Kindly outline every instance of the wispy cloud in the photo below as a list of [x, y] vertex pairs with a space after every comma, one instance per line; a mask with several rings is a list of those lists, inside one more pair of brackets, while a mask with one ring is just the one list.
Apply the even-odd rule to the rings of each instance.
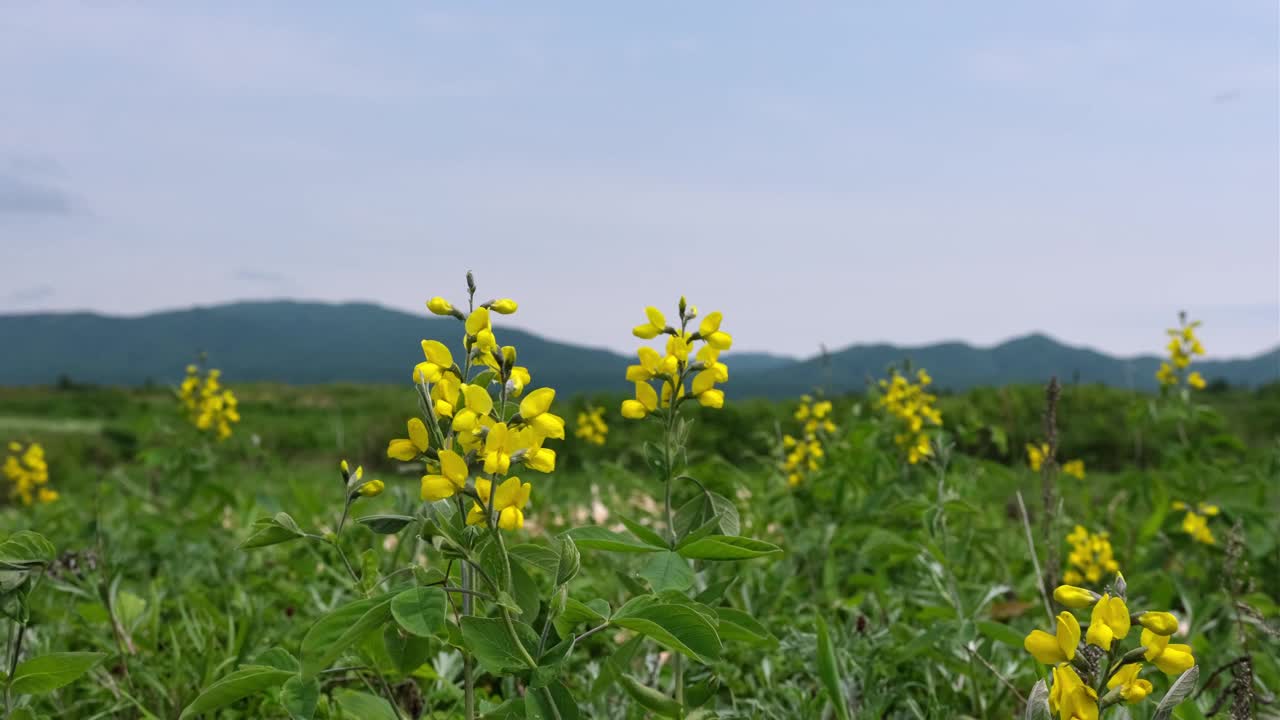
[[41, 216], [64, 217], [78, 214], [83, 210], [82, 205], [74, 195], [57, 187], [10, 174], [0, 174], [0, 216]]
[[295, 288], [295, 283], [287, 276], [275, 272], [246, 268], [241, 268], [234, 271], [231, 275], [232, 280], [242, 283], [249, 284], [279, 292], [287, 292]]
[[25, 305], [45, 301], [56, 295], [56, 289], [50, 285], [46, 284], [32, 286], [18, 289], [4, 296], [4, 303], [10, 305]]

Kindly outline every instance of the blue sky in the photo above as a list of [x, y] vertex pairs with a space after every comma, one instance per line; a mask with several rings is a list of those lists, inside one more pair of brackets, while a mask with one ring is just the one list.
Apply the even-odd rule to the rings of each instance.
[[19, 2], [0, 10], [0, 312], [79, 309], [125, 314], [248, 298], [361, 299], [415, 311], [435, 293], [460, 298], [464, 270], [476, 271], [483, 295], [513, 296], [523, 303], [514, 323], [553, 337], [626, 350], [644, 304], [671, 304], [682, 291], [704, 310], [722, 309], [739, 348], [803, 354], [856, 342], [961, 339], [986, 345], [1029, 330], [1123, 354], [1158, 350], [1180, 307], [1203, 320], [1211, 356], [1249, 354], [1280, 343], [1280, 23], [1275, 2], [879, 3], [283, 3]]

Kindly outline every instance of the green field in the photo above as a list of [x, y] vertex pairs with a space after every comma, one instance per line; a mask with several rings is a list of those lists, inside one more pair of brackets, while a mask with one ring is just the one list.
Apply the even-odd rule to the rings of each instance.
[[[11, 693], [11, 717], [176, 718], [201, 697], [210, 717], [463, 718], [467, 646], [480, 661], [472, 670], [477, 713], [485, 717], [692, 718], [1021, 717], [1034, 685], [1049, 672], [1022, 648], [1033, 628], [1051, 629], [1035, 568], [1061, 575], [1073, 526], [1108, 532], [1133, 609], [1172, 610], [1200, 668], [1197, 688], [1172, 717], [1201, 718], [1224, 697], [1260, 717], [1280, 682], [1277, 647], [1280, 582], [1280, 388], [1209, 390], [1182, 401], [1085, 385], [1064, 387], [1055, 418], [1059, 460], [1083, 459], [1086, 479], [1028, 469], [1025, 445], [1044, 439], [1045, 389], [1036, 385], [977, 390], [939, 398], [943, 421], [931, 460], [908, 465], [892, 442], [893, 430], [871, 396], [836, 396], [822, 467], [792, 489], [780, 469], [783, 433], [796, 433], [795, 402], [734, 401], [730, 381], [723, 410], [692, 407], [686, 473], [701, 482], [673, 484], [675, 508], [719, 497], [710, 538], [745, 536], [782, 549], [729, 563], [656, 549], [666, 541], [664, 488], [643, 445], [663, 442], [659, 423], [625, 421], [617, 413], [622, 396], [558, 399], [555, 410], [569, 422], [553, 474], [520, 473], [534, 485], [523, 529], [504, 533], [514, 561], [510, 612], [538, 633], [544, 650], [588, 628], [570, 621], [604, 602], [618, 616], [579, 640], [562, 658], [535, 657], [536, 670], [498, 671], [468, 633], [451, 607], [441, 626], [418, 637], [389, 615], [350, 639], [339, 636], [385, 593], [462, 581], [436, 523], [448, 522], [419, 499], [420, 465], [389, 460], [385, 449], [419, 410], [413, 387], [235, 385], [242, 419], [229, 441], [217, 442], [189, 426], [170, 388], [132, 390], [88, 387], [0, 389], [0, 440], [42, 443], [58, 502], [0, 509], [4, 532], [36, 530], [57, 552], [31, 591], [18, 664], [51, 653], [80, 653], [90, 668], [76, 679]], [[257, 520], [283, 512], [317, 537], [338, 527], [344, 504], [341, 457], [387, 483], [386, 493], [354, 502], [337, 545], [308, 537], [245, 550]], [[565, 585], [569, 604], [551, 624], [562, 532], [578, 538], [582, 569]], [[1207, 519], [1215, 544], [1193, 542], [1173, 502], [1213, 502], [1222, 512]], [[572, 437], [578, 409], [603, 405], [611, 433], [602, 447]], [[1147, 667], [1154, 693], [1144, 702], [1104, 709], [1104, 717], [1150, 718], [1173, 678]], [[618, 608], [631, 598], [666, 594], [657, 616], [623, 617]], [[358, 519], [378, 513], [412, 518], [393, 534], [377, 534]], [[477, 621], [499, 623], [501, 597]], [[716, 629], [709, 639], [670, 618]], [[4, 657], [13, 662], [14, 621]], [[614, 534], [571, 530], [596, 524]]]

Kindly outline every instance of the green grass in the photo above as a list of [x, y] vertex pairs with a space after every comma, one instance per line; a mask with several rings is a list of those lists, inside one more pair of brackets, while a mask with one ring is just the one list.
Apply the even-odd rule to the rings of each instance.
[[[789, 427], [789, 406], [755, 401], [697, 413], [691, 446], [692, 475], [736, 504], [743, 534], [777, 543], [785, 555], [732, 564], [699, 563], [698, 588], [728, 583], [721, 602], [755, 617], [775, 638], [764, 644], [727, 643], [723, 657], [689, 676], [722, 718], [836, 718], [829, 689], [836, 688], [853, 717], [1011, 717], [1043, 671], [1021, 648], [1021, 638], [1047, 622], [1018, 503], [1022, 496], [1041, 563], [1047, 559], [1040, 477], [1024, 467], [1021, 445], [1040, 438], [1040, 388], [979, 390], [941, 399], [951, 445], [942, 464], [904, 468], [865, 399], [847, 398], [836, 403], [841, 432], [820, 475], [790, 491], [775, 468], [777, 429]], [[37, 591], [28, 652], [101, 651], [108, 657], [82, 681], [38, 698], [31, 708], [39, 717], [174, 718], [204, 687], [278, 646], [295, 653], [309, 627], [327, 612], [357, 597], [338, 556], [324, 544], [299, 542], [246, 551], [239, 548], [257, 518], [284, 510], [313, 532], [337, 526], [343, 491], [336, 461], [345, 456], [388, 482], [387, 494], [357, 503], [355, 515], [417, 512], [418, 471], [385, 460], [385, 446], [417, 409], [409, 388], [348, 385], [294, 388], [258, 384], [239, 388], [244, 418], [230, 442], [209, 444], [185, 427], [165, 389], [0, 389], [0, 440], [38, 440], [47, 446], [53, 484], [64, 498], [53, 506], [0, 508], [0, 528], [37, 530], [53, 541], [63, 560]], [[1061, 556], [1072, 525], [1108, 531], [1128, 583], [1131, 608], [1171, 609], [1181, 618], [1204, 673], [1250, 652], [1260, 695], [1280, 688], [1276, 633], [1280, 579], [1280, 391], [1206, 395], [1207, 407], [1186, 423], [1186, 445], [1169, 422], [1148, 412], [1150, 397], [1084, 386], [1065, 389], [1061, 420], [1063, 457], [1083, 457], [1091, 470], [1085, 481], [1059, 477], [1050, 538]], [[660, 528], [662, 488], [647, 473], [641, 446], [654, 432], [616, 417], [616, 398], [597, 398], [608, 406], [612, 435], [603, 449], [565, 441], [556, 474], [526, 476], [534, 485], [528, 525], [516, 541], [544, 543], [570, 525], [596, 522], [613, 527], [621, 515]], [[643, 718], [646, 713], [608, 680], [616, 664], [660, 684], [670, 682], [670, 658], [649, 642], [624, 664], [617, 654], [627, 634], [610, 630], [597, 634], [576, 651], [566, 676], [586, 718]], [[402, 708], [438, 718], [459, 717], [461, 660], [446, 644], [433, 640], [424, 664], [392, 678]], [[357, 523], [343, 537], [343, 548], [356, 562], [366, 551], [383, 575], [414, 564], [445, 571], [448, 563], [421, 538], [376, 536]], [[569, 586], [572, 598], [605, 598], [615, 607], [637, 586], [645, 558], [583, 550], [583, 571]], [[1219, 544], [1199, 546], [1181, 532], [1172, 500], [1215, 501], [1224, 511], [1210, 522]], [[210, 716], [225, 718], [287, 717], [276, 695], [263, 693]], [[1201, 718], [1230, 680], [1224, 676], [1174, 717]], [[354, 675], [326, 675], [325, 695], [368, 689]], [[483, 675], [481, 697], [507, 698], [521, 689]], [[1231, 571], [1225, 548], [1238, 522], [1241, 558]], [[1154, 701], [1128, 708], [1131, 718], [1151, 718]], [[1235, 598], [1223, 588], [1234, 578], [1249, 584]], [[819, 654], [819, 618], [830, 634]], [[572, 424], [576, 402], [559, 410]], [[1156, 676], [1156, 699], [1169, 684]]]

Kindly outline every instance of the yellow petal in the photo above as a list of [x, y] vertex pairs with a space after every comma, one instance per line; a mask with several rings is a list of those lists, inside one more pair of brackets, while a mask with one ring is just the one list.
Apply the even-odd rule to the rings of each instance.
[[1024, 648], [1039, 662], [1043, 664], [1054, 665], [1068, 660], [1062, 651], [1055, 636], [1038, 629], [1033, 631], [1024, 639]]
[[1170, 613], [1166, 612], [1157, 612], [1147, 611], [1138, 615], [1138, 621], [1141, 626], [1158, 635], [1167, 636], [1174, 634], [1178, 629], [1178, 622], [1176, 617]]
[[440, 342], [435, 340], [421, 340], [421, 346], [425, 356], [428, 361], [442, 367], [446, 368], [453, 365], [453, 359], [450, 351], [447, 346]]
[[493, 302], [490, 306], [492, 310], [501, 314], [507, 315], [515, 313], [518, 308], [518, 304], [513, 300], [509, 298], [504, 298]]
[[416, 417], [410, 419], [407, 424], [408, 432], [412, 443], [419, 451], [425, 451], [429, 446], [429, 435], [426, 427], [422, 420]]
[[1090, 606], [1099, 599], [1098, 594], [1088, 589], [1069, 585], [1061, 585], [1054, 590], [1054, 598], [1057, 602], [1069, 608], [1078, 609]]
[[395, 439], [389, 442], [387, 452], [387, 456], [391, 458], [407, 462], [411, 461], [417, 457], [419, 452], [412, 441], [408, 439]]
[[520, 415], [526, 420], [530, 420], [548, 411], [555, 397], [555, 390], [551, 388], [541, 388], [533, 391], [521, 400], [519, 407]]
[[1059, 646], [1068, 661], [1075, 657], [1077, 647], [1080, 641], [1081, 633], [1079, 624], [1075, 617], [1069, 612], [1063, 611], [1057, 615], [1058, 624], [1056, 631], [1056, 635]]
[[629, 419], [643, 419], [649, 412], [645, 405], [636, 400], [629, 399], [623, 401], [620, 411], [623, 417]]
[[427, 475], [422, 477], [421, 484], [421, 497], [424, 501], [433, 502], [451, 497], [455, 494], [457, 489], [449, 479], [440, 475]]
[[656, 392], [650, 384], [646, 383], [636, 383], [636, 399], [648, 412], [652, 412], [658, 408], [658, 397]]
[[716, 409], [722, 408], [724, 403], [724, 394], [722, 390], [716, 389], [711, 389], [698, 394], [697, 397], [699, 404], [705, 407]]
[[666, 324], [664, 315], [656, 307], [650, 306], [645, 308], [645, 313], [648, 320], [651, 325], [660, 330], [665, 328]]
[[450, 450], [442, 450], [438, 453], [443, 475], [452, 482], [457, 489], [464, 487], [468, 476], [468, 469], [465, 461], [457, 452]]
[[719, 330], [720, 325], [722, 321], [722, 313], [718, 312], [709, 313], [701, 322], [699, 328], [699, 334], [705, 338]]
[[463, 386], [463, 391], [466, 402], [467, 408], [479, 415], [488, 415], [491, 411], [493, 407], [493, 400], [487, 388], [476, 385], [468, 385]]
[[489, 310], [483, 307], [474, 310], [465, 322], [465, 329], [468, 335], [475, 336], [479, 335], [481, 331], [488, 330], [491, 326]]

